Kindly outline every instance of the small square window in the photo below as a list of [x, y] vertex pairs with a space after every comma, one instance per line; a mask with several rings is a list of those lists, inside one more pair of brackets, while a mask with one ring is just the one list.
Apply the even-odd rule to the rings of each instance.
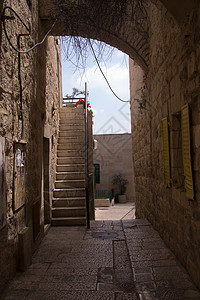
[[100, 164], [94, 164], [94, 170], [95, 184], [100, 184]]

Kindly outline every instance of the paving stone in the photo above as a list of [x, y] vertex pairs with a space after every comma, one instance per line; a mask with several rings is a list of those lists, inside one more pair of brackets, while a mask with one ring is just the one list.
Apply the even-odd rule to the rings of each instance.
[[117, 269], [125, 269], [130, 270], [131, 268], [130, 260], [127, 248], [125, 241], [114, 241], [113, 243], [114, 261], [114, 268]]
[[[180, 289], [184, 289], [185, 290], [189, 289], [193, 290], [193, 289], [197, 290], [192, 282], [188, 279], [184, 279], [176, 278], [177, 279], [173, 279], [171, 284], [174, 288], [179, 287]], [[158, 285], [158, 283], [156, 280], [156, 284]]]
[[37, 272], [39, 268], [40, 269], [47, 270], [51, 265], [51, 263], [45, 263], [41, 262], [43, 263], [32, 263], [29, 268], [29, 270], [33, 269], [37, 269]]
[[136, 293], [128, 293], [116, 292], [115, 295], [115, 300], [136, 300], [140, 299], [138, 297], [138, 293], [134, 292]]
[[135, 274], [135, 275], [134, 277], [137, 282], [148, 282], [153, 280], [153, 278], [152, 274], [146, 273], [146, 274], [144, 273], [142, 274]]
[[136, 292], [135, 290], [135, 286], [133, 282], [119, 282], [117, 283], [97, 283], [97, 290], [104, 291], [123, 291], [125, 293], [129, 293]]
[[152, 274], [153, 270], [152, 268], [148, 267], [145, 267], [141, 268], [134, 268], [133, 270], [134, 274], [144, 274], [148, 273]]
[[44, 300], [70, 300], [106, 300], [114, 300], [115, 296], [114, 292], [93, 291], [45, 291], [32, 291], [34, 292], [30, 293], [26, 299], [31, 300], [41, 299]]
[[40, 282], [37, 287], [37, 290], [50, 290], [55, 291], [55, 290], [59, 291], [70, 290], [81, 290], [79, 291], [86, 290], [96, 290], [96, 283], [86, 282]]
[[163, 267], [153, 268], [154, 276], [155, 280], [160, 280], [164, 279], [169, 280], [173, 280], [177, 278], [181, 279], [185, 279], [189, 277], [188, 276], [186, 272], [182, 272], [182, 271], [179, 266], [178, 268], [176, 265], [176, 267], [170, 266], [172, 267]]
[[165, 244], [164, 243], [164, 242], [159, 239], [155, 240], [153, 240], [149, 242], [150, 241], [143, 241], [143, 248], [146, 249], [155, 249], [166, 248]]
[[13, 280], [9, 283], [8, 288], [10, 290], [16, 290], [20, 291], [25, 290], [30, 290], [38, 288], [39, 282], [35, 281], [28, 281], [22, 280], [24, 281], [13, 279], [15, 280]]
[[99, 268], [94, 269], [96, 268], [90, 269], [92, 268], [70, 268], [69, 269], [68, 264], [62, 263], [55, 263], [46, 271], [45, 276], [60, 275], [60, 276], [65, 275], [80, 275], [84, 277], [87, 276], [93, 275], [97, 275], [98, 269]]
[[115, 278], [118, 281], [123, 281], [124, 279], [125, 283], [127, 281], [132, 281], [133, 279], [133, 274], [131, 269], [120, 269], [116, 270], [115, 268], [115, 274], [114, 272]]
[[137, 284], [137, 288], [139, 284], [140, 287], [140, 290], [144, 291], [148, 291], [153, 292], [151, 291], [156, 291], [156, 285], [154, 281], [153, 280], [151, 281], [142, 281], [144, 282], [140, 281], [142, 282], [138, 281]]
[[124, 220], [122, 221], [124, 226], [126, 226], [130, 224], [133, 225], [133, 224], [136, 225], [141, 225], [139, 226], [146, 225], [151, 225], [149, 221], [146, 219], [134, 219], [132, 220]]
[[28, 299], [28, 296], [30, 291], [28, 290], [9, 290], [5, 291], [1, 296], [0, 294], [0, 299], [9, 300], [24, 299]]
[[169, 300], [181, 300], [183, 299], [183, 295], [184, 291], [182, 290], [177, 289], [179, 288], [174, 289], [176, 288], [172, 288], [168, 287], [170, 288], [164, 288], [156, 289], [155, 295], [158, 299]]
[[153, 249], [149, 250], [143, 250], [135, 252], [135, 251], [130, 252], [130, 257], [131, 261], [138, 261], [155, 260], [162, 260], [169, 259], [173, 258], [173, 255], [166, 249], [162, 249], [156, 250]]
[[133, 268], [138, 267], [146, 267], [150, 266], [152, 267], [161, 266], [159, 267], [164, 266], [177, 265], [177, 261], [175, 259], [171, 259], [167, 260], [168, 259], [164, 259], [162, 260], [156, 260], [152, 261], [150, 260], [144, 261], [146, 260], [138, 261], [132, 261], [131, 263]]
[[110, 283], [112, 284], [114, 280], [114, 269], [112, 268], [105, 267], [107, 268], [99, 268], [98, 270], [97, 279], [98, 283]]
[[64, 283], [71, 283], [73, 282], [78, 283], [83, 283], [96, 284], [97, 278], [96, 279], [96, 274], [92, 276], [93, 275], [73, 275], [69, 273], [70, 274], [56, 274], [58, 275], [53, 274], [49, 274], [42, 277], [41, 276], [40, 282], [50, 282], [55, 283], [53, 282]]

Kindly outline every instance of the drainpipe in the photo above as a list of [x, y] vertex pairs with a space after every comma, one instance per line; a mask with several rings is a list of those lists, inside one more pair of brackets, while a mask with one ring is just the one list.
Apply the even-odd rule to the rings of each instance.
[[85, 83], [85, 169], [86, 187], [86, 207], [87, 225], [88, 230], [90, 227], [90, 216], [89, 199], [89, 185], [88, 168], [88, 121], [87, 104], [87, 83]]

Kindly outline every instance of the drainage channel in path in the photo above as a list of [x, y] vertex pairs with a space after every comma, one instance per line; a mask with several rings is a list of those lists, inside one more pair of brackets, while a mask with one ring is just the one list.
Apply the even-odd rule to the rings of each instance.
[[135, 287], [133, 276], [131, 264], [126, 243], [125, 239], [119, 239], [119, 235], [121, 238], [123, 234], [123, 230], [115, 231], [96, 231], [90, 232], [91, 237], [95, 239], [100, 239], [105, 240], [112, 239], [113, 259], [113, 267], [104, 267], [98, 268], [97, 281], [97, 290], [104, 292], [115, 292], [115, 300], [122, 299], [127, 299], [136, 300], [140, 299]]

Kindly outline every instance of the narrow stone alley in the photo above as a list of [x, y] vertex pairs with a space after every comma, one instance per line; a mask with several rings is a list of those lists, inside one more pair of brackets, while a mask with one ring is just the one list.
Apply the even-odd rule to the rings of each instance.
[[116, 300], [123, 299], [142, 300], [149, 299], [156, 300], [165, 299], [196, 300], [200, 299], [200, 294], [183, 267], [179, 263], [171, 251], [167, 248], [157, 232], [153, 229], [151, 225], [147, 220], [137, 219], [125, 219], [111, 221], [107, 220], [101, 221], [92, 221], [90, 230], [83, 227], [51, 227], [32, 259], [32, 264], [26, 272], [17, 274], [14, 279], [10, 282], [1, 299], [67, 299], [82, 300], [97, 299]]

